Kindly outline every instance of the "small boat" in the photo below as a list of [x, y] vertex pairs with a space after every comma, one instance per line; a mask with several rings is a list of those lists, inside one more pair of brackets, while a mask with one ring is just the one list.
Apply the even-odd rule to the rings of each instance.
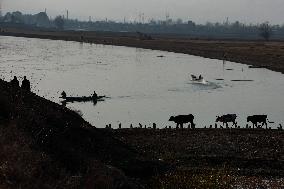
[[200, 84], [207, 84], [208, 83], [201, 75], [198, 77], [194, 75], [191, 74], [191, 81], [193, 81], [193, 83]]
[[201, 75], [198, 77], [194, 75], [191, 75], [192, 81], [201, 82], [205, 81], [204, 80], [204, 79]]
[[97, 96], [97, 98], [92, 97], [94, 96], [90, 96], [74, 97], [69, 97], [65, 96], [67, 97], [59, 97], [61, 98], [66, 102], [80, 102], [95, 101], [104, 101], [104, 98], [107, 96]]

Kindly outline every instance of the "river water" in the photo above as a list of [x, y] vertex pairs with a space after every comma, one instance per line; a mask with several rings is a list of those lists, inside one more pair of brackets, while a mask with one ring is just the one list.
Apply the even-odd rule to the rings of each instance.
[[[106, 100], [95, 104], [91, 102], [66, 104], [68, 108], [80, 111], [85, 119], [96, 127], [103, 127], [107, 124], [111, 124], [115, 128], [121, 122], [123, 127], [128, 127], [132, 123], [135, 127], [139, 123], [149, 126], [155, 122], [159, 128], [176, 125], [168, 120], [171, 115], [188, 114], [193, 114], [198, 128], [215, 124], [216, 116], [229, 113], [234, 113], [238, 115], [237, 121], [240, 126], [246, 126], [246, 116], [256, 114], [267, 114], [270, 121], [276, 123], [268, 125], [275, 129], [283, 121], [284, 109], [284, 75], [279, 73], [263, 69], [250, 69], [247, 65], [217, 60], [175, 53], [124, 47], [109, 46], [74, 42], [8, 37], [1, 36], [0, 41], [0, 77], [8, 82], [15, 75], [21, 79], [25, 74], [31, 81], [33, 92], [54, 102], [60, 103], [60, 93], [64, 90], [69, 96], [87, 96], [92, 94], [94, 90], [100, 95], [107, 95]], [[190, 74], [201, 75], [205, 76], [206, 83], [196, 83], [191, 81]], [[231, 81], [233, 80], [252, 80], [250, 81]]]

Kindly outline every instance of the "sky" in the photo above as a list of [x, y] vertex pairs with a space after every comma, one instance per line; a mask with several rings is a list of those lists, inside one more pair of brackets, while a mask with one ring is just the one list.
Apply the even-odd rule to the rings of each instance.
[[53, 17], [59, 15], [65, 14], [68, 9], [70, 18], [78, 18], [81, 20], [88, 20], [90, 15], [93, 20], [102, 20], [106, 18], [110, 20], [122, 21], [125, 17], [126, 21], [140, 21], [139, 14], [144, 14], [145, 22], [151, 18], [164, 20], [167, 12], [172, 19], [182, 18], [184, 21], [191, 20], [197, 23], [216, 22], [224, 22], [228, 16], [230, 23], [238, 20], [245, 23], [260, 23], [266, 21], [275, 24], [284, 24], [284, 0], [1, 0], [2, 2], [2, 12], [5, 12], [18, 10], [25, 13], [37, 13], [44, 10], [46, 8], [49, 16]]

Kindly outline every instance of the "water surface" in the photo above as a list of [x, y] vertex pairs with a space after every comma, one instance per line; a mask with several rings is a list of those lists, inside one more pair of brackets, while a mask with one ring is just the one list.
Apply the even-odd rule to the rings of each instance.
[[[97, 127], [103, 127], [107, 124], [111, 124], [116, 128], [120, 122], [123, 127], [128, 127], [132, 122], [135, 127], [140, 123], [148, 126], [155, 122], [160, 127], [175, 125], [167, 120], [171, 115], [186, 114], [191, 113], [195, 115], [195, 121], [198, 127], [208, 126], [215, 123], [216, 116], [228, 113], [236, 113], [238, 117], [238, 123], [243, 127], [246, 123], [246, 116], [254, 114], [268, 114], [270, 120], [276, 123], [269, 125], [274, 128], [283, 121], [284, 107], [284, 78], [282, 74], [264, 69], [250, 69], [245, 65], [229, 62], [224, 63], [219, 60], [209, 59], [182, 54], [124, 47], [120, 47], [51, 40], [8, 37], [0, 37], [0, 77], [8, 81], [15, 75], [21, 78], [25, 75], [31, 80], [33, 92], [55, 102], [60, 103], [59, 95], [64, 89], [69, 96], [88, 96], [95, 90], [100, 95], [105, 95], [109, 97], [103, 102], [99, 102], [95, 105], [91, 102], [67, 104], [69, 108], [81, 111], [86, 120]], [[203, 75], [209, 83], [203, 84], [193, 83], [190, 79], [190, 74]], [[233, 80], [253, 80], [251, 81], [231, 81]], [[165, 57], [157, 57], [161, 55]]]

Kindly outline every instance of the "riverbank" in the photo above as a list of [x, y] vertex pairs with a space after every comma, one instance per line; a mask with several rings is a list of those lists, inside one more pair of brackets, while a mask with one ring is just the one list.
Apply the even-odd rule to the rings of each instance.
[[117, 139], [139, 151], [143, 157], [158, 159], [163, 162], [174, 165], [175, 170], [161, 176], [155, 177], [155, 186], [162, 188], [260, 188], [284, 188], [284, 132], [275, 130], [261, 130], [229, 129], [197, 129], [193, 130], [187, 129], [164, 129], [158, 130], [137, 128], [135, 129], [123, 129], [113, 130], [113, 134]]
[[65, 40], [100, 44], [122, 46], [142, 48], [180, 53], [199, 56], [207, 58], [218, 59], [222, 60], [224, 59], [229, 61], [251, 65], [256, 68], [257, 67], [265, 68], [284, 73], [284, 41], [273, 41], [269, 42], [259, 41], [247, 41], [225, 40], [203, 40], [184, 38], [183, 39], [157, 35], [153, 36], [153, 40], [141, 40], [136, 34], [130, 33], [95, 32], [79, 31], [50, 31], [28, 30], [22, 30], [10, 28], [1, 28], [1, 35], [8, 36], [12, 36], [47, 39], [58, 40]]
[[40, 97], [35, 94], [17, 87], [13, 87], [7, 82], [0, 80], [0, 146], [1, 150], [0, 155], [0, 188], [141, 188], [144, 182], [164, 169], [165, 165], [157, 161], [153, 161], [139, 156], [135, 150], [115, 139], [109, 131], [99, 130], [82, 119], [77, 113], [57, 104]]
[[0, 188], [156, 188], [234, 188], [239, 185], [245, 188], [284, 188], [284, 132], [276, 130], [204, 129], [189, 130], [161, 129], [98, 129], [86, 122], [76, 113], [62, 106], [42, 98], [30, 92], [22, 90], [18, 87], [13, 87], [7, 82], [0, 80], [0, 145], [1, 149], [0, 156]]

